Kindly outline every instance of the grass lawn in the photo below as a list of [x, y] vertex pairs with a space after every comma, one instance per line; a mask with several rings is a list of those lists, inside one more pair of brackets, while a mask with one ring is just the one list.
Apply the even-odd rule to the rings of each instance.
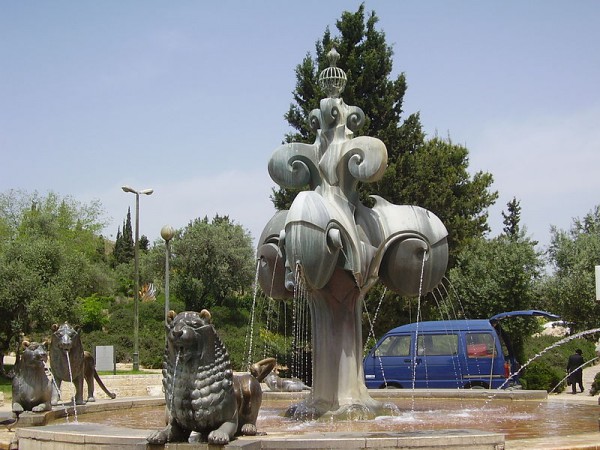
[[[12, 380], [3, 376], [0, 376], [0, 392], [4, 392], [4, 398], [5, 404], [12, 399]], [[5, 369], [8, 371], [12, 369], [12, 367], [10, 366], [5, 366]]]

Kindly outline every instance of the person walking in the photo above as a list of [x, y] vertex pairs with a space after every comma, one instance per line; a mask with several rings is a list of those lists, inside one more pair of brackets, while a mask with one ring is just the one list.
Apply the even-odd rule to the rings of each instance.
[[577, 394], [577, 385], [579, 385], [581, 392], [584, 392], [582, 377], [582, 366], [585, 362], [582, 353], [582, 349], [576, 349], [575, 353], [569, 356], [566, 370], [568, 374], [568, 380], [572, 388], [572, 394]]

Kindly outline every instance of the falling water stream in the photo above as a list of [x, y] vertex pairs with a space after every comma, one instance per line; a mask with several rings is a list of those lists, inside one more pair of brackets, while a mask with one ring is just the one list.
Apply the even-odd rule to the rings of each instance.
[[169, 411], [174, 411], [174, 404], [175, 390], [174, 386], [176, 386], [176, 382], [177, 372], [179, 362], [181, 353], [181, 349], [177, 351], [173, 373], [173, 378], [172, 382], [173, 386], [171, 390], [171, 397], [169, 400], [169, 405], [168, 407]]
[[247, 367], [251, 366], [253, 362], [253, 344], [254, 330], [255, 314], [257, 298], [259, 285], [258, 283], [260, 263], [260, 259], [257, 259], [254, 284], [254, 289], [252, 305], [251, 310], [251, 316], [248, 334], [246, 341], [248, 349], [247, 363]]
[[309, 368], [308, 351], [310, 346], [309, 323], [308, 293], [306, 287], [302, 274], [301, 266], [297, 265], [295, 273], [295, 284], [293, 302], [292, 317], [292, 359], [291, 376], [296, 377], [306, 382]]
[[47, 365], [48, 364], [44, 363], [44, 371], [46, 375], [51, 382], [56, 392], [57, 392], [58, 400], [61, 401], [65, 414], [66, 422], [68, 423], [69, 422], [69, 418], [68, 409], [65, 403], [63, 402], [62, 401], [61, 396], [61, 392], [52, 373], [50, 369]]
[[[363, 297], [363, 307], [367, 314], [367, 318], [369, 323], [370, 331], [369, 337], [365, 341], [365, 346], [362, 353], [366, 354], [368, 349], [367, 346], [370, 338], [376, 345], [377, 341], [374, 329], [374, 325], [376, 321], [378, 313], [384, 297], [387, 291], [385, 288], [380, 298], [372, 321], [366, 305], [365, 299]], [[380, 367], [381, 372], [383, 376], [383, 382], [387, 387], [387, 381], [385, 376], [385, 372], [382, 361], [379, 355], [377, 357]]]
[[[68, 366], [69, 370], [70, 381], [74, 384], [74, 382], [72, 372], [72, 368], [69, 353], [68, 351], [65, 351]], [[72, 400], [74, 415], [74, 422], [78, 424], [78, 415], [76, 399], [77, 398], [73, 397]]]
[[[414, 353], [414, 359], [412, 363], [412, 389], [415, 390], [416, 378], [416, 372], [418, 361], [418, 352], [419, 330], [418, 326], [421, 319], [421, 303], [423, 280], [425, 263], [427, 259], [427, 253], [428, 252], [424, 251], [422, 260], [420, 277], [419, 282], [419, 293], [418, 298], [416, 322], [417, 324], [415, 332]], [[415, 397], [413, 396], [411, 400], [411, 411], [415, 411]], [[425, 376], [428, 380], [427, 373], [427, 365], [424, 366], [426, 371]]]

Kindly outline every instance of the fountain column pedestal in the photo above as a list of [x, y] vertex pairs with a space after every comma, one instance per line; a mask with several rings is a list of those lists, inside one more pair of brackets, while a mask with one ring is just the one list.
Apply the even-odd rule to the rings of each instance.
[[340, 418], [366, 419], [375, 417], [383, 407], [382, 403], [371, 398], [365, 385], [362, 362], [362, 334], [361, 321], [362, 303], [364, 295], [356, 285], [353, 277], [346, 271], [336, 268], [330, 281], [324, 288], [308, 293], [308, 302], [311, 315], [313, 371], [312, 376], [312, 392], [306, 400], [290, 407], [285, 415], [301, 418], [315, 418], [327, 413]]

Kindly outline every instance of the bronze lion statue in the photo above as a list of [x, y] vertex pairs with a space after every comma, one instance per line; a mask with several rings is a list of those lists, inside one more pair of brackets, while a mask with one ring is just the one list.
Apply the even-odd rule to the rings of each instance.
[[[167, 342], [163, 365], [163, 384], [168, 414], [168, 423], [166, 428], [155, 432], [146, 439], [150, 444], [164, 444], [168, 442], [202, 441], [210, 444], [225, 445], [237, 435], [257, 435], [256, 422], [262, 398], [260, 383], [268, 374], [275, 365], [275, 359], [269, 358], [254, 364], [251, 370], [252, 374], [234, 375], [231, 366], [229, 355], [211, 323], [211, 315], [206, 309], [199, 312], [188, 311], [177, 314], [173, 311], [169, 312], [166, 326]], [[190, 440], [191, 432], [196, 433]]]
[[85, 378], [88, 389], [87, 402], [94, 402], [94, 379], [105, 393], [112, 399], [117, 396], [108, 390], [97, 373], [93, 356], [88, 352], [83, 350], [79, 330], [66, 323], [59, 325], [55, 324], [51, 327], [53, 332], [50, 342], [50, 361], [51, 371], [55, 381], [52, 396], [52, 405], [57, 405], [59, 400], [62, 381], [74, 382], [75, 390], [75, 404], [80, 405], [87, 403], [83, 400], [83, 383]]
[[22, 357], [18, 364], [17, 371], [12, 381], [12, 410], [17, 416], [24, 411], [40, 412], [51, 410], [52, 387], [47, 368], [48, 354], [46, 348], [46, 343], [23, 341], [22, 345], [23, 349]]

